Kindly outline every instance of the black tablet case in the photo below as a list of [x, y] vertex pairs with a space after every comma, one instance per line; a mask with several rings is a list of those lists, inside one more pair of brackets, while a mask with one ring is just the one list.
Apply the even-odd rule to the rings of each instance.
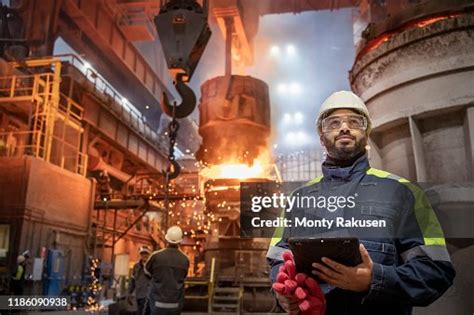
[[347, 266], [356, 266], [362, 262], [359, 250], [359, 242], [357, 238], [290, 238], [289, 241], [290, 248], [294, 256], [296, 268], [298, 273], [301, 272], [309, 276], [316, 277], [312, 273], [313, 270], [312, 263], [317, 262], [324, 265], [321, 260], [322, 257], [326, 257]]

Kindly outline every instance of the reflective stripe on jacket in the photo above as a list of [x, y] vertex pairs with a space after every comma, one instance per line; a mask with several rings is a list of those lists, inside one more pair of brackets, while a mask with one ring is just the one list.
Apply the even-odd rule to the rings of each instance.
[[19, 281], [24, 280], [24, 266], [20, 264], [18, 264], [17, 267], [15, 274], [13, 277], [13, 280], [15, 280]]
[[151, 286], [149, 293], [150, 305], [160, 308], [181, 308], [184, 301], [184, 281], [187, 275], [189, 264], [189, 258], [176, 247], [172, 246], [152, 253], [147, 261], [145, 265], [145, 271], [152, 277]]
[[[381, 170], [371, 168], [365, 154], [351, 166], [343, 168], [331, 167], [323, 164], [323, 176], [317, 178], [295, 191], [292, 195], [307, 196], [355, 196], [356, 206], [350, 211], [346, 209], [330, 212], [326, 209], [312, 208], [293, 209], [285, 214], [292, 221], [295, 217], [328, 218], [350, 214], [362, 220], [384, 220], [387, 224], [386, 228], [376, 231], [367, 229], [366, 234], [359, 238], [368, 251], [374, 263], [372, 283], [369, 291], [364, 293], [347, 291], [324, 284], [322, 286], [327, 298], [327, 315], [361, 314], [368, 315], [382, 314], [387, 315], [400, 315], [411, 314], [412, 306], [425, 306], [436, 300], [452, 285], [455, 274], [446, 246], [442, 230], [427, 198], [421, 189], [407, 180]], [[274, 282], [282, 261], [281, 254], [289, 248], [288, 238], [297, 236], [301, 237], [324, 236], [327, 230], [315, 228], [289, 227], [277, 229], [267, 254], [267, 259], [271, 267], [271, 277]]]

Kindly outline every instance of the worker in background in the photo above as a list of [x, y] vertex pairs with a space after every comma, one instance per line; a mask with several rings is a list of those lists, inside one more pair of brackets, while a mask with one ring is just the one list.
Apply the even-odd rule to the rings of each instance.
[[7, 151], [6, 137], [7, 133], [3, 132], [5, 131], [4, 128], [0, 128], [0, 156], [8, 156], [7, 153], [8, 149]]
[[29, 261], [30, 256], [30, 252], [28, 249], [24, 251], [21, 255], [25, 257], [26, 261], [27, 264]]
[[17, 264], [13, 273], [11, 281], [11, 290], [14, 296], [15, 295], [23, 295], [25, 278], [25, 272], [27, 261], [26, 257], [20, 254], [17, 258]]
[[7, 155], [8, 157], [12, 157], [15, 156], [16, 152], [17, 144], [17, 139], [13, 134], [12, 132], [9, 132], [6, 141]]
[[[427, 198], [421, 189], [407, 180], [370, 166], [366, 150], [371, 127], [371, 122], [367, 107], [358, 96], [348, 91], [340, 91], [331, 95], [321, 106], [317, 123], [321, 143], [327, 151], [327, 156], [322, 166], [322, 175], [295, 191], [292, 195], [307, 196], [346, 196], [350, 194], [357, 197], [353, 214], [355, 219], [384, 218], [389, 232], [388, 237], [370, 238], [359, 237], [362, 263], [354, 267], [348, 267], [326, 258], [322, 264], [312, 263], [312, 273], [322, 280], [320, 286], [324, 294], [315, 295], [320, 299], [312, 301], [318, 308], [313, 314], [320, 314], [333, 315], [406, 315], [411, 314], [413, 306], [426, 306], [436, 300], [452, 285], [455, 274], [446, 245], [442, 230]], [[279, 304], [286, 311], [296, 314], [304, 307], [308, 309], [308, 303], [302, 305], [296, 295], [288, 294], [277, 279], [285, 279], [283, 262], [293, 259], [288, 253], [288, 237], [315, 237], [316, 229], [311, 228], [284, 228], [282, 235], [275, 235], [267, 254], [271, 269], [273, 286]], [[305, 208], [287, 212], [289, 220], [307, 214], [322, 217], [345, 216], [352, 212], [345, 208], [331, 212], [321, 208]], [[288, 267], [295, 266], [289, 261]]]
[[150, 285], [150, 278], [144, 271], [144, 266], [151, 253], [150, 247], [146, 246], [141, 246], [139, 249], [140, 260], [134, 265], [131, 276], [128, 289], [128, 300], [130, 304], [132, 304], [133, 293], [135, 296], [137, 307], [137, 315], [150, 315], [149, 307], [147, 301], [147, 296]]
[[171, 226], [167, 231], [165, 237], [167, 244], [167, 248], [152, 253], [145, 265], [145, 271], [152, 277], [148, 300], [150, 304], [151, 314], [156, 315], [173, 315], [180, 314], [184, 301], [184, 281], [187, 275], [189, 267], [189, 260], [186, 256], [178, 247], [183, 238], [183, 230], [178, 226]]
[[105, 170], [100, 173], [98, 180], [98, 185], [99, 195], [102, 201], [107, 201], [111, 200], [111, 188], [110, 184], [111, 180], [107, 171], [108, 170]]

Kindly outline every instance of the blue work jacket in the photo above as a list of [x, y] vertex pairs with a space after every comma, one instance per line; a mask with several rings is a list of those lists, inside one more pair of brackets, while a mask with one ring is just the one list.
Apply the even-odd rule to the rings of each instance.
[[339, 216], [348, 219], [353, 217], [358, 220], [382, 220], [387, 224], [383, 229], [367, 228], [334, 228], [330, 231], [321, 227], [287, 227], [276, 230], [267, 254], [267, 259], [271, 267], [271, 277], [273, 283], [283, 260], [281, 254], [289, 248], [288, 241], [289, 237], [340, 236], [357, 236], [364, 245], [373, 261], [372, 281], [368, 292], [355, 292], [333, 287], [327, 284], [321, 284], [327, 300], [327, 315], [402, 315], [411, 314], [413, 306], [426, 306], [436, 300], [452, 285], [455, 274], [446, 245], [442, 230], [430, 204], [421, 188], [405, 179], [381, 170], [370, 167], [367, 155], [363, 155], [348, 167], [336, 167], [322, 163], [323, 176], [316, 178], [294, 192], [293, 196], [330, 197], [353, 197], [353, 203], [345, 203], [344, 209], [304, 207], [285, 212], [285, 217], [294, 222], [297, 217], [315, 220], [323, 218], [334, 219]]

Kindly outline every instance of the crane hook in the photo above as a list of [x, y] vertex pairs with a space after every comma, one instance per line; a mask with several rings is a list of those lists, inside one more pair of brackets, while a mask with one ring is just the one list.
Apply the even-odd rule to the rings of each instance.
[[[176, 75], [176, 80], [173, 82], [179, 95], [180, 95], [182, 99], [182, 103], [177, 106], [174, 113], [176, 118], [183, 118], [189, 116], [194, 110], [196, 106], [196, 97], [193, 91], [183, 80], [185, 74], [181, 73]], [[163, 93], [162, 97], [161, 106], [162, 110], [168, 115], [171, 116], [173, 115], [173, 107], [170, 103], [167, 94]]]
[[168, 176], [168, 180], [171, 180], [177, 178], [180, 174], [181, 167], [177, 161], [173, 160], [174, 161], [170, 161], [170, 164], [165, 172], [164, 173], [166, 177], [166, 175]]

